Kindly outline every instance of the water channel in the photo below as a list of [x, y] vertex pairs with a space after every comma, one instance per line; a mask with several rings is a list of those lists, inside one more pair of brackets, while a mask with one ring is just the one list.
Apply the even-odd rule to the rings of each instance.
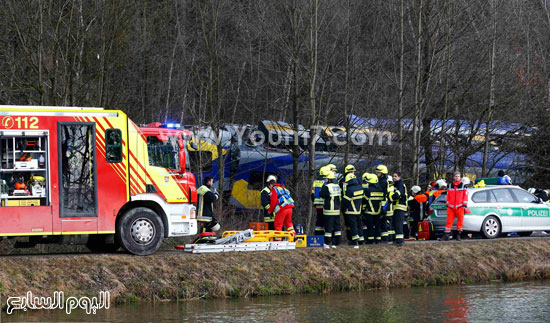
[[106, 310], [100, 310], [94, 315], [87, 315], [84, 311], [80, 310], [68, 315], [62, 310], [39, 310], [17, 311], [10, 315], [2, 312], [2, 322], [23, 321], [59, 321], [134, 322], [184, 321], [195, 322], [339, 322], [524, 322], [550, 322], [550, 281], [516, 283], [498, 283], [479, 285], [432, 287], [324, 294], [281, 296], [180, 302], [142, 303], [113, 306]]

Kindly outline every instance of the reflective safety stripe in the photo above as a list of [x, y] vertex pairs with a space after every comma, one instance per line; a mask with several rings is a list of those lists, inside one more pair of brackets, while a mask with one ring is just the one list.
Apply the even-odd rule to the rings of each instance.
[[294, 200], [291, 198], [290, 193], [287, 189], [281, 186], [274, 186], [275, 190], [277, 194], [277, 200], [278, 204], [274, 212], [274, 215], [278, 213], [282, 207], [284, 207], [288, 205], [294, 205]]
[[325, 232], [324, 236], [327, 237], [332, 237], [332, 233], [328, 232]]
[[314, 194], [314, 199], [313, 204], [316, 205], [321, 205], [324, 203], [324, 199], [319, 196], [319, 194], [322, 188], [325, 184], [324, 180], [316, 180], [313, 182], [312, 191], [313, 196]]
[[213, 218], [212, 217], [202, 216], [198, 216], [197, 219], [197, 221], [205, 222], [209, 222], [213, 220]]
[[402, 234], [396, 234], [396, 239], [403, 239], [404, 237], [404, 235]]
[[358, 235], [354, 235], [353, 237], [352, 235], [352, 240], [358, 240], [359, 238], [359, 236]]
[[391, 235], [395, 235], [395, 231], [393, 230], [388, 230], [388, 234]]
[[341, 236], [341, 231], [336, 231], [334, 235], [337, 236]]
[[399, 204], [395, 206], [395, 210], [407, 211], [407, 206], [400, 204]]

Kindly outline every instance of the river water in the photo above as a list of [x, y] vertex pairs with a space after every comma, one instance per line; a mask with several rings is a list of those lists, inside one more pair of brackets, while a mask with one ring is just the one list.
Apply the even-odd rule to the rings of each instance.
[[88, 315], [81, 310], [68, 315], [62, 310], [32, 310], [15, 312], [10, 315], [2, 312], [2, 322], [21, 321], [104, 321], [125, 322], [196, 321], [251, 322], [445, 322], [550, 322], [550, 280], [545, 282], [499, 283], [480, 285], [429, 287], [375, 291], [264, 297], [180, 302], [144, 303], [114, 306], [106, 310], [100, 310], [94, 315]]

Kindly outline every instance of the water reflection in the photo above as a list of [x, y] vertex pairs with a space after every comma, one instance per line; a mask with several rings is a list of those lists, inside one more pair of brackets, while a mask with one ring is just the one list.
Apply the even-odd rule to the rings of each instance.
[[67, 315], [62, 310], [42, 311], [32, 311], [7, 315], [3, 313], [3, 322], [10, 321], [102, 321], [125, 322], [156, 322], [160, 321], [205, 322], [217, 321], [232, 322], [444, 322], [550, 322], [550, 282], [530, 282], [525, 283], [434, 287], [341, 293], [321, 295], [300, 295], [239, 299], [205, 300], [181, 302], [133, 304], [113, 307], [106, 311], [100, 311], [95, 316], [87, 315], [82, 311]]

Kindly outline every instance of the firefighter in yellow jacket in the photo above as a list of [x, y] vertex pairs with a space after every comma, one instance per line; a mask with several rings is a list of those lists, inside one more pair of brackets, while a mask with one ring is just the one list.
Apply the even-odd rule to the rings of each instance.
[[316, 220], [314, 234], [317, 235], [324, 235], [325, 230], [324, 228], [325, 224], [323, 212], [323, 199], [319, 195], [322, 188], [325, 184], [325, 178], [330, 170], [325, 166], [319, 170], [318, 177], [314, 181], [312, 186], [311, 197], [316, 213]]
[[382, 206], [386, 193], [378, 181], [378, 177], [374, 174], [366, 173], [363, 176], [363, 189], [364, 193], [363, 208], [363, 220], [367, 229], [365, 233], [366, 244], [381, 243], [381, 234], [385, 231], [386, 217], [382, 213]]
[[269, 175], [266, 180], [266, 185], [261, 192], [260, 196], [261, 200], [261, 205], [263, 209], [263, 221], [267, 223], [269, 230], [274, 230], [274, 222], [275, 216], [273, 213], [269, 213], [270, 204], [271, 196], [271, 190], [276, 182], [276, 176], [272, 175]]
[[340, 244], [341, 238], [340, 213], [341, 193], [340, 187], [336, 181], [336, 177], [333, 172], [329, 172], [325, 178], [325, 183], [320, 192], [320, 197], [323, 198], [323, 212], [325, 219], [325, 231], [324, 235], [325, 243], [325, 248], [335, 248]]
[[346, 188], [345, 194], [343, 194], [343, 206], [344, 216], [350, 231], [351, 239], [351, 243], [355, 248], [359, 248], [360, 238], [362, 229], [361, 222], [362, 200], [364, 195], [362, 185], [357, 180], [356, 176], [352, 173], [348, 173], [345, 178]]

